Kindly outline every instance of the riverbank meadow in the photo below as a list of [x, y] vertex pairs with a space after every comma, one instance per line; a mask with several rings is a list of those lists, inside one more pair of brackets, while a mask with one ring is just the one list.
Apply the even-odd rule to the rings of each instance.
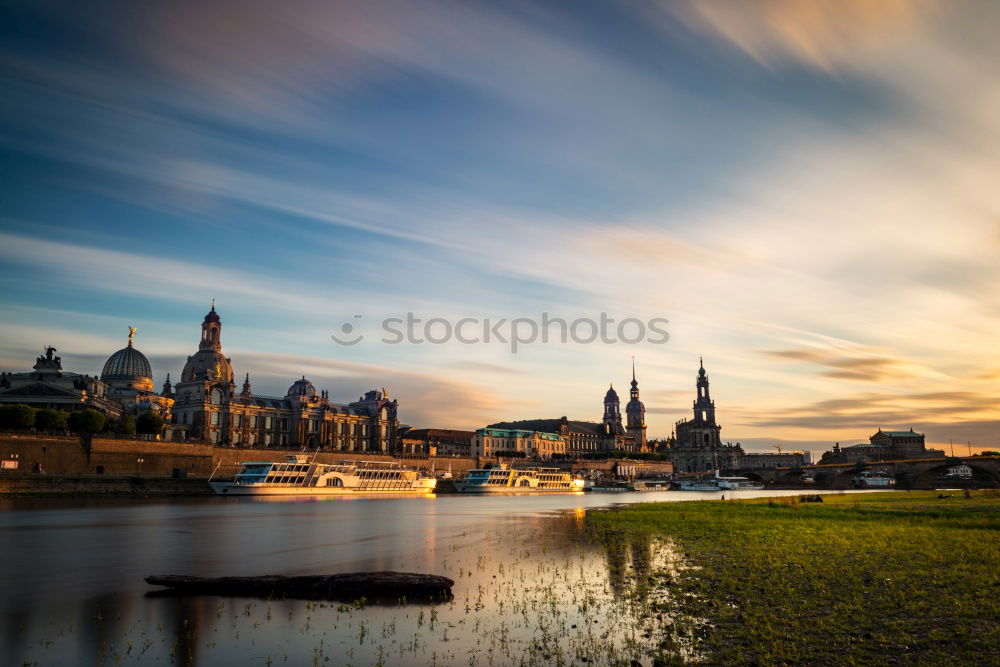
[[645, 616], [656, 625], [656, 663], [793, 665], [1000, 664], [1000, 493], [993, 491], [889, 492], [822, 496], [822, 502], [805, 502], [798, 497], [746, 500], [640, 504], [587, 514], [588, 531], [612, 548], [640, 537], [657, 541], [674, 553], [673, 566], [649, 573], [648, 585], [659, 593], [650, 597]]

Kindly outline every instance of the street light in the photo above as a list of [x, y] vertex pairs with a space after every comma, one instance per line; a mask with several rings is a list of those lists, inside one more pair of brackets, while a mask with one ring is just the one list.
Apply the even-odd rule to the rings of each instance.
[[138, 475], [141, 476], [141, 466], [144, 461], [144, 458], [137, 458], [138, 470]]

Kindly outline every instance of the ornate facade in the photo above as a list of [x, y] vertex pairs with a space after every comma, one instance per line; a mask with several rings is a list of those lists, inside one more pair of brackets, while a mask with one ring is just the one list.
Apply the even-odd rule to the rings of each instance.
[[55, 355], [56, 348], [50, 346], [45, 348], [44, 354], [38, 357], [31, 372], [0, 373], [0, 403], [21, 403], [42, 409], [76, 410], [89, 408], [98, 410], [111, 418], [119, 418], [125, 410], [124, 406], [108, 395], [109, 387], [98, 377], [79, 373], [63, 371], [60, 357]]
[[565, 441], [567, 455], [575, 456], [600, 452], [625, 451], [644, 451], [646, 438], [645, 407], [639, 399], [639, 392], [633, 365], [633, 376], [630, 402], [626, 406], [627, 427], [623, 422], [619, 396], [611, 384], [603, 399], [603, 416], [600, 422], [568, 420], [566, 416], [556, 419], [537, 419], [493, 423], [486, 428], [508, 429], [554, 433]]
[[633, 357], [632, 379], [630, 389], [630, 400], [626, 407], [626, 429], [629, 436], [632, 440], [632, 450], [639, 452], [647, 451], [645, 412], [644, 404], [640, 401], [638, 385], [635, 374], [635, 366]]
[[396, 452], [398, 436], [397, 401], [391, 400], [384, 389], [369, 391], [355, 402], [340, 404], [331, 401], [327, 391], [318, 392], [311, 382], [304, 377], [294, 382], [283, 397], [260, 396], [253, 393], [248, 373], [240, 389], [237, 393], [231, 361], [221, 351], [221, 321], [214, 304], [204, 319], [198, 350], [187, 359], [179, 382], [172, 388], [175, 395], [174, 421], [185, 432], [188, 439], [247, 447], [288, 447], [353, 451]]
[[0, 373], [0, 402], [24, 403], [37, 408], [49, 408], [67, 410], [90, 408], [101, 412], [110, 419], [117, 419], [123, 416], [135, 416], [146, 410], [152, 410], [163, 416], [165, 421], [170, 421], [173, 399], [168, 390], [159, 395], [154, 390], [151, 366], [144, 354], [134, 347], [135, 328], [129, 326], [129, 337], [127, 346], [113, 353], [104, 364], [100, 377], [63, 371], [60, 357], [54, 354], [57, 350], [53, 347], [46, 347], [44, 355], [37, 358], [32, 373]]
[[723, 444], [721, 440], [721, 426], [716, 423], [715, 405], [710, 396], [709, 381], [702, 362], [699, 369], [696, 383], [697, 395], [693, 405], [693, 419], [677, 421], [676, 426], [676, 440], [669, 451], [670, 461], [676, 473], [699, 473], [717, 470], [734, 470], [740, 467], [743, 451], [741, 445]]

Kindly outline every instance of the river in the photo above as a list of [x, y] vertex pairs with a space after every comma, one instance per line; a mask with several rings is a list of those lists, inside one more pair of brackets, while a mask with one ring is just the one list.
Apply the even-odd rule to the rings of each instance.
[[[232, 498], [142, 499], [80, 498], [11, 498], [0, 501], [0, 552], [3, 556], [0, 584], [0, 665], [282, 665], [569, 664], [587, 659], [593, 664], [640, 656], [652, 640], [644, 629], [649, 601], [638, 583], [640, 571], [671, 566], [675, 559], [669, 544], [629, 544], [610, 549], [583, 539], [581, 528], [585, 510], [625, 503], [719, 498], [721, 494], [669, 492], [511, 496], [446, 495], [423, 498], [240, 499]], [[154, 597], [143, 577], [159, 573], [204, 576], [335, 573], [366, 570], [397, 570], [442, 574], [456, 580], [453, 601], [435, 604], [386, 606], [212, 597]], [[729, 498], [797, 494], [801, 491], [726, 492]]]

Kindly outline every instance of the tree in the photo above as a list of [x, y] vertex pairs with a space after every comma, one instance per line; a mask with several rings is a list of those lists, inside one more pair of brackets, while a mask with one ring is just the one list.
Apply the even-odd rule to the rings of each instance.
[[11, 420], [10, 427], [17, 430], [27, 430], [35, 427], [35, 409], [28, 405], [22, 404], [15, 404], [11, 413]]
[[13, 423], [14, 405], [10, 404], [0, 404], [0, 428], [5, 429], [11, 429]]
[[136, 421], [130, 416], [126, 415], [121, 417], [118, 421], [114, 423], [112, 429], [117, 435], [130, 436], [134, 435], [136, 432]]
[[150, 410], [148, 410], [140, 414], [136, 422], [136, 431], [142, 434], [159, 435], [162, 431], [165, 425], [165, 421], [162, 416]]
[[100, 432], [104, 428], [106, 421], [105, 415], [95, 410], [89, 409], [71, 412], [68, 421], [70, 430], [80, 433], [95, 433]]
[[35, 414], [35, 427], [40, 430], [51, 431], [61, 431], [67, 428], [68, 419], [66, 412], [52, 409], [40, 409]]

